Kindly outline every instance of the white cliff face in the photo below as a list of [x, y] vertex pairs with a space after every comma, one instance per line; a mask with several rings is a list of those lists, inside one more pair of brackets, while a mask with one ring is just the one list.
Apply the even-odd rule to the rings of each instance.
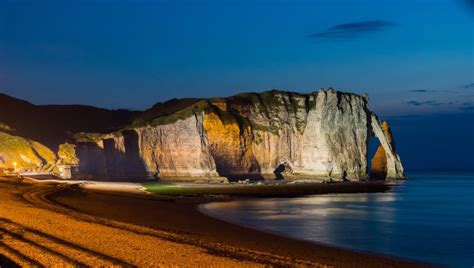
[[100, 176], [119, 179], [130, 178], [142, 179], [148, 177], [158, 177], [162, 179], [171, 179], [178, 180], [182, 178], [189, 179], [197, 178], [204, 179], [219, 179], [213, 159], [209, 152], [207, 137], [203, 130], [203, 114], [169, 124], [153, 127], [145, 127], [123, 131], [119, 134], [104, 135], [97, 143], [82, 144], [82, 148], [79, 152], [81, 172], [95, 177]]
[[368, 134], [367, 127], [366, 104], [366, 100], [359, 96], [347, 94], [342, 94], [331, 91], [326, 92], [322, 91], [317, 95], [314, 110], [310, 110], [308, 118], [308, 125], [305, 130], [305, 137], [307, 144], [303, 150], [312, 157], [303, 159], [304, 163], [303, 168], [311, 168], [311, 171], [317, 174], [326, 174], [329, 176], [342, 177], [346, 175], [350, 179], [357, 179], [365, 177], [367, 165], [367, 146], [366, 146]]
[[123, 131], [118, 135], [106, 135], [99, 140], [96, 147], [89, 149], [94, 155], [83, 154], [81, 165], [89, 166], [89, 159], [98, 159], [97, 150], [102, 145], [106, 173], [113, 177], [158, 177], [165, 180], [193, 180], [200, 177], [207, 180], [221, 176], [232, 178], [244, 178], [248, 177], [267, 178], [283, 175], [284, 179], [333, 178], [358, 180], [367, 176], [367, 142], [373, 132], [380, 141], [387, 153], [388, 178], [403, 178], [403, 170], [399, 157], [395, 152], [380, 126], [376, 117], [367, 109], [367, 100], [361, 96], [328, 90], [322, 90], [307, 95], [275, 91], [258, 94], [244, 94], [224, 99], [213, 99], [200, 104], [199, 109], [193, 107], [166, 117], [159, 118], [159, 124], [153, 123]]
[[[363, 98], [355, 95], [338, 93], [334, 91], [322, 91], [306, 96], [294, 96], [291, 101], [289, 96], [284, 94], [278, 94], [274, 97], [282, 102], [277, 114], [270, 116], [279, 119], [274, 121], [270, 118], [259, 119], [260, 124], [266, 121], [270, 123], [273, 132], [254, 130], [255, 135], [263, 142], [254, 142], [253, 148], [257, 161], [261, 163], [262, 173], [272, 173], [278, 165], [286, 163], [291, 167], [293, 176], [314, 178], [341, 177], [345, 174], [350, 179], [357, 179], [362, 178], [366, 175], [367, 161], [367, 148], [366, 144], [368, 135], [367, 125], [366, 102]], [[284, 109], [285, 103], [294, 102], [293, 110]], [[254, 113], [258, 115], [263, 113]], [[289, 175], [285, 177], [293, 177]]]
[[160, 126], [140, 128], [136, 130], [138, 134], [139, 153], [143, 159], [143, 163], [148, 173], [164, 178], [191, 177], [206, 177], [210, 178], [218, 176], [216, 170], [214, 161], [210, 153], [208, 141], [205, 133], [203, 129], [203, 113], [174, 123]]

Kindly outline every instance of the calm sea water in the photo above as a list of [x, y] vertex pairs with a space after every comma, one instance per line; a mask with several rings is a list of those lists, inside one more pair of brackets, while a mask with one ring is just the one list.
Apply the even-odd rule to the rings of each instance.
[[295, 238], [328, 244], [363, 251], [383, 254], [430, 263], [446, 265], [452, 267], [474, 267], [474, 173], [409, 173], [410, 180], [403, 182], [388, 193], [362, 194], [337, 194], [299, 198], [253, 199], [205, 204], [201, 208], [204, 212], [214, 217], [235, 223]]

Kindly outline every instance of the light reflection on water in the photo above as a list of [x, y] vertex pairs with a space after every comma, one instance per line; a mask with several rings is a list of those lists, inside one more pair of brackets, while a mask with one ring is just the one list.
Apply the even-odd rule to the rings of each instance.
[[474, 260], [474, 174], [435, 174], [421, 173], [412, 175], [412, 179], [386, 193], [325, 195], [300, 198], [251, 199], [207, 204], [201, 208], [205, 213], [224, 220], [301, 239], [330, 244], [360, 250], [390, 255], [432, 263], [444, 264], [454, 267], [472, 267]]

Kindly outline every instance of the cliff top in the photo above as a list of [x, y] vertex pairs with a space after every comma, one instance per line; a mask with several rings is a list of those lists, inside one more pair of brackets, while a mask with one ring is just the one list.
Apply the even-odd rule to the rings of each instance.
[[[157, 103], [149, 109], [142, 112], [123, 110], [110, 110], [84, 105], [37, 105], [0, 93], [0, 126], [3, 131], [38, 141], [56, 151], [59, 145], [69, 140], [84, 141], [95, 141], [108, 132], [120, 136], [119, 131], [129, 128], [142, 127], [148, 125], [158, 125], [169, 124], [181, 119], [186, 119], [205, 110], [213, 109], [217, 111], [228, 107], [234, 113], [245, 113], [245, 107], [255, 106], [268, 117], [277, 115], [275, 108], [284, 104], [289, 111], [295, 111], [302, 107], [302, 103], [311, 106], [312, 98], [322, 91], [361, 97], [355, 94], [336, 91], [331, 88], [317, 91], [309, 93], [302, 93], [279, 90], [266, 91], [259, 93], [247, 92], [227, 97], [174, 99], [161, 103]], [[44, 127], [47, 123], [48, 127]]]
[[[156, 103], [153, 107], [137, 116], [130, 127], [141, 127], [147, 125], [153, 125], [153, 126], [172, 123], [178, 120], [187, 118], [193, 115], [209, 108], [214, 108], [221, 109], [225, 106], [232, 106], [236, 109], [239, 106], [254, 106], [258, 107], [269, 116], [273, 109], [284, 104], [290, 110], [295, 111], [302, 107], [301, 100], [308, 106], [312, 105], [315, 97], [321, 92], [333, 92], [339, 95], [348, 95], [356, 97], [365, 98], [356, 94], [337, 91], [329, 87], [327, 90], [322, 89], [308, 93], [301, 93], [289, 91], [276, 90], [276, 89], [259, 93], [253, 92], [246, 92], [227, 97], [201, 98], [202, 99], [195, 98], [173, 99], [163, 103]], [[286, 97], [289, 101], [284, 100]]]
[[[356, 94], [337, 91], [329, 87], [327, 90], [323, 89], [309, 93], [301, 93], [289, 91], [275, 90], [265, 91], [260, 93], [252, 92], [246, 92], [227, 97], [201, 98], [194, 98], [174, 99], [161, 103], [157, 103], [151, 108], [135, 116], [132, 123], [120, 130], [115, 131], [108, 134], [103, 134], [87, 132], [82, 132], [74, 134], [74, 140], [78, 142], [97, 142], [107, 135], [120, 136], [121, 130], [149, 126], [156, 126], [168, 124], [191, 117], [206, 111], [214, 111], [222, 116], [224, 120], [229, 116], [229, 113], [223, 113], [224, 110], [229, 111], [233, 116], [246, 117], [249, 107], [254, 107], [267, 118], [278, 118], [279, 109], [283, 107], [291, 113], [295, 113], [300, 109], [308, 110], [315, 105], [315, 99], [318, 94], [330, 92], [336, 94], [339, 100], [343, 95], [351, 97], [362, 98], [366, 98]], [[272, 131], [268, 127], [260, 125], [256, 122], [249, 122], [253, 127]], [[235, 120], [234, 117], [229, 120]]]

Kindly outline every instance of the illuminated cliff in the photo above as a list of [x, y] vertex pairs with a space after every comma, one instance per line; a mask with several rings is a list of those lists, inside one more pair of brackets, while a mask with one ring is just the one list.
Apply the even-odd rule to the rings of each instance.
[[43, 145], [35, 141], [34, 141], [0, 131], [0, 168], [5, 169], [15, 170], [19, 172], [24, 171], [52, 171], [56, 162], [56, 155], [49, 149]]
[[403, 168], [388, 131], [383, 131], [377, 117], [367, 108], [367, 99], [361, 96], [329, 90], [322, 90], [309, 94], [275, 91], [241, 94], [228, 98], [173, 100], [169, 103], [160, 104], [146, 112], [131, 126], [121, 131], [105, 135], [83, 134], [77, 135], [80, 172], [91, 177], [128, 178], [159, 177], [164, 180], [220, 180], [223, 176], [231, 179], [254, 178], [314, 179], [327, 178], [357, 180], [367, 177], [367, 140], [374, 135], [379, 139], [384, 151], [388, 178], [403, 178]]

